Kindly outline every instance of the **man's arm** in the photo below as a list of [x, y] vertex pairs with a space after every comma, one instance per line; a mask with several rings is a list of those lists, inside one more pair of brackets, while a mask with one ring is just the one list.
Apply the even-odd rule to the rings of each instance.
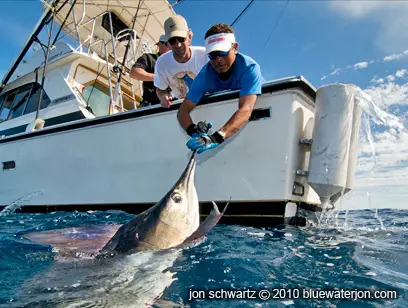
[[157, 96], [159, 99], [161, 103], [161, 106], [165, 108], [169, 108], [172, 104], [171, 101], [173, 98], [167, 90], [162, 90], [156, 87], [156, 92]]
[[154, 75], [155, 74], [146, 72], [143, 68], [138, 68], [132, 67], [132, 69], [130, 73], [130, 77], [137, 80], [144, 81], [149, 81], [153, 82], [154, 80]]
[[240, 91], [240, 96], [238, 109], [224, 126], [220, 128], [220, 131], [225, 133], [225, 139], [233, 135], [240, 130], [249, 119], [250, 117], [257, 99], [257, 95], [262, 94], [262, 87], [263, 79], [259, 65], [255, 64], [250, 67], [243, 75], [241, 81], [242, 87]]
[[154, 79], [154, 74], [152, 73], [147, 72], [147, 70], [152, 70], [150, 69], [149, 68], [149, 64], [150, 62], [147, 54], [143, 54], [142, 56], [138, 58], [134, 65], [132, 67], [130, 73], [130, 77], [137, 80], [144, 81], [153, 81]]
[[239, 106], [238, 110], [234, 113], [224, 126], [222, 126], [219, 130], [225, 133], [225, 139], [233, 135], [239, 131], [249, 119], [252, 113], [258, 95], [252, 94], [251, 95], [243, 96], [239, 98]]
[[190, 116], [191, 111], [195, 108], [196, 108], [196, 104], [189, 100], [190, 99], [185, 98], [180, 106], [180, 107], [177, 114], [177, 118], [180, 124], [184, 130], [188, 130], [187, 129], [193, 122]]

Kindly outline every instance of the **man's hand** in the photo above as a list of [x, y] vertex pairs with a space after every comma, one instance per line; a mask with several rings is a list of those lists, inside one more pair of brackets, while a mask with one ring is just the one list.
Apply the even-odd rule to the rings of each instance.
[[196, 124], [193, 123], [186, 129], [186, 133], [192, 137], [194, 133], [195, 134], [207, 133], [212, 126], [212, 123], [208, 123], [208, 124], [204, 121], [205, 122], [201, 121]]
[[191, 151], [197, 150], [198, 155], [199, 154], [201, 153], [219, 146], [224, 140], [222, 136], [219, 132], [215, 132], [214, 134], [210, 135], [209, 135], [205, 133], [197, 134], [193, 134], [192, 138], [187, 142], [187, 146]]
[[169, 108], [172, 104], [171, 102], [173, 98], [170, 94], [166, 94], [162, 96], [161, 95], [160, 100], [161, 106], [165, 108]]
[[156, 88], [156, 93], [160, 101], [161, 106], [165, 108], [169, 108], [172, 104], [171, 102], [173, 98], [168, 92], [167, 90], [162, 90], [158, 88]]

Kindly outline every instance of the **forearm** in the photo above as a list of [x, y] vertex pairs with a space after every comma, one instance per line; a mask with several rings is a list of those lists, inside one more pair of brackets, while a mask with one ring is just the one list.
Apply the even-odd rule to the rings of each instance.
[[177, 118], [181, 127], [186, 131], [188, 127], [193, 124], [192, 117], [191, 119], [190, 113], [196, 106], [194, 103], [187, 99], [184, 99], [184, 100], [180, 106], [180, 107], [177, 114]]
[[233, 135], [239, 131], [248, 121], [251, 115], [256, 101], [256, 95], [245, 97], [241, 97], [238, 110], [234, 113], [224, 126], [219, 129], [225, 133], [225, 139]]
[[177, 117], [179, 122], [182, 128], [185, 130], [192, 124], [193, 124], [192, 118], [190, 116], [188, 111], [184, 108], [181, 108], [180, 106], [179, 112], [178, 110]]
[[238, 109], [232, 116], [225, 125], [220, 128], [221, 131], [225, 132], [225, 138], [227, 138], [233, 135], [239, 131], [249, 119], [251, 115], [252, 110], [246, 109]]
[[140, 68], [133, 68], [130, 73], [130, 77], [137, 80], [144, 81], [149, 81], [153, 82], [154, 80], [154, 75], [153, 73], [149, 73], [144, 70]]

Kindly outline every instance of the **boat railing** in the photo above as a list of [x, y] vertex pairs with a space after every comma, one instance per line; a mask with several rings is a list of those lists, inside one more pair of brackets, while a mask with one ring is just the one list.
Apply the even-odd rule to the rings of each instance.
[[[123, 101], [119, 79], [120, 70], [125, 71], [130, 71], [132, 64], [144, 53], [154, 52], [149, 40], [137, 35], [137, 31], [133, 29], [127, 28], [120, 30], [114, 35], [111, 11], [105, 11], [82, 23], [86, 11], [77, 23], [74, 11], [72, 9], [74, 24], [74, 29], [65, 33], [70, 36], [75, 30], [78, 40], [78, 45], [74, 50], [82, 52], [85, 46], [89, 57], [93, 52], [106, 61], [106, 65], [109, 88], [110, 98], [112, 106], [112, 110], [117, 110], [113, 107], [119, 105], [120, 112], [124, 112]], [[108, 40], [102, 38], [95, 40], [94, 36], [97, 20], [104, 17], [106, 14], [109, 19], [109, 30], [105, 29], [110, 37]], [[129, 43], [127, 59], [119, 58], [117, 52], [118, 46], [123, 42]], [[112, 86], [111, 72], [109, 64], [110, 62], [110, 57], [112, 57], [113, 71], [116, 76], [116, 86]], [[90, 33], [86, 38], [81, 40], [80, 32], [85, 29]], [[135, 99], [135, 91], [133, 83], [131, 83], [131, 90], [133, 99]], [[104, 55], [95, 46], [101, 47], [100, 44], [102, 44]], [[140, 96], [142, 96], [142, 86], [140, 81], [139, 84]], [[90, 25], [90, 29], [85, 28]], [[136, 106], [136, 101], [133, 105]]]
[[[105, 11], [95, 16], [86, 22], [80, 25], [75, 22], [75, 28], [70, 31], [66, 31], [66, 35], [71, 35], [73, 31], [79, 33], [81, 29], [86, 29], [85, 27], [92, 23], [90, 31], [90, 35], [82, 41], [78, 33], [78, 40], [79, 44], [76, 50], [78, 51], [82, 51], [82, 48], [88, 46], [88, 54], [89, 54], [93, 51], [97, 53], [99, 52], [95, 50], [91, 50], [89, 47], [93, 45], [94, 36], [96, 21], [100, 18], [102, 18], [106, 13], [109, 17], [109, 23], [110, 31], [107, 31], [111, 37], [110, 41], [108, 43], [112, 42], [113, 55], [116, 59], [116, 48], [119, 42], [124, 38], [129, 37], [130, 42], [129, 43], [133, 45], [134, 54], [133, 55], [132, 60], [136, 60], [136, 56], [137, 57], [146, 52], [152, 52], [152, 47], [149, 40], [137, 34], [136, 30], [128, 28], [123, 29], [116, 34], [116, 36], [114, 35], [113, 30], [112, 16], [110, 11]], [[134, 41], [138, 41], [135, 47]]]

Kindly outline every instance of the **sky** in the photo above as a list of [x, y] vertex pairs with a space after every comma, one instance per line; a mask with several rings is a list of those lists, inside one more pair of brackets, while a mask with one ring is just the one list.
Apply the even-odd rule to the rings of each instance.
[[[361, 142], [353, 190], [340, 201], [339, 209], [360, 208], [408, 208], [408, 103], [408, 30], [408, 1], [276, 1], [256, 0], [234, 25], [239, 51], [250, 56], [260, 64], [263, 76], [267, 80], [303, 75], [315, 88], [332, 83], [351, 83], [357, 85], [373, 98], [374, 102], [380, 107], [388, 122], [400, 121], [405, 128], [397, 128], [372, 116], [368, 116], [372, 137], [371, 145], [366, 130], [362, 130], [360, 137]], [[0, 38], [3, 43], [0, 46], [0, 76], [4, 75], [12, 61], [17, 55], [41, 15], [41, 2], [37, 0], [2, 0], [0, 14]], [[194, 34], [192, 45], [202, 45], [205, 33], [210, 26], [216, 23], [226, 23], [231, 24], [250, 1], [223, 1], [183, 0], [173, 7], [177, 13], [185, 17]]]

